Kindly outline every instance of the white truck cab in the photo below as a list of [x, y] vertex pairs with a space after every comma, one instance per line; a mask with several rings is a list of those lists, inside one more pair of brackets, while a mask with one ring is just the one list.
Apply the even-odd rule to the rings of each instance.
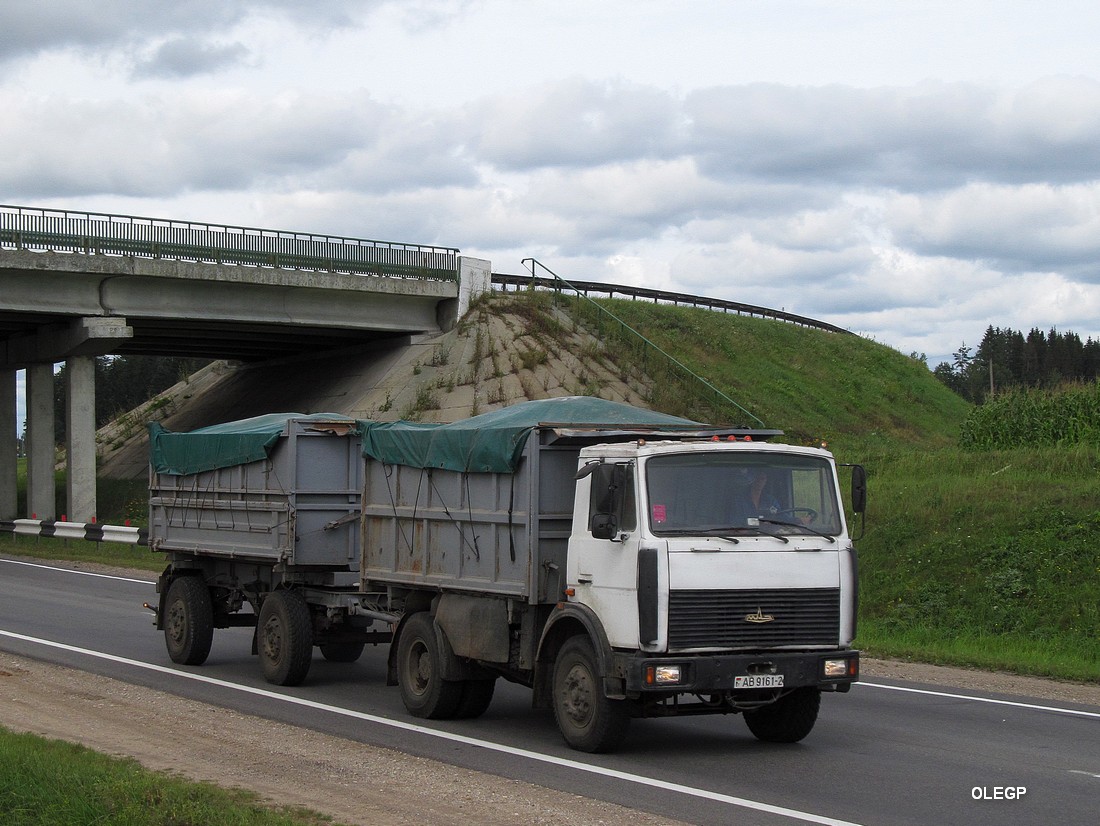
[[[637, 701], [654, 714], [686, 692], [733, 710], [752, 713], [765, 707], [796, 706], [773, 739], [802, 739], [815, 719], [820, 690], [846, 691], [858, 677], [858, 653], [850, 648], [856, 629], [857, 564], [840, 497], [835, 460], [827, 450], [751, 440], [640, 440], [585, 447], [580, 451], [577, 496], [567, 564], [568, 600], [588, 607], [601, 621], [622, 683], [622, 697]], [[854, 475], [855, 498], [862, 499], [863, 475], [861, 467]]]

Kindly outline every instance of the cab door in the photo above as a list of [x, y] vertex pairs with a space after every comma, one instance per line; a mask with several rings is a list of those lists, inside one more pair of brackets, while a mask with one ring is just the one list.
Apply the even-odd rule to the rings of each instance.
[[[580, 484], [588, 483], [588, 507], [575, 514], [567, 568], [568, 584], [574, 591], [573, 601], [587, 605], [595, 612], [602, 622], [612, 647], [636, 649], [639, 645], [639, 538], [635, 470], [634, 462], [608, 463], [595, 464]], [[579, 505], [584, 500], [582, 487], [578, 492]]]

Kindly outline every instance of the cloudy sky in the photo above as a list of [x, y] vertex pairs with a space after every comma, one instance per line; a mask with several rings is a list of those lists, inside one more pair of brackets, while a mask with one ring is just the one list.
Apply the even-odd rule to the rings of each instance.
[[602, 0], [175, 0], [2, 0], [0, 15], [0, 203], [89, 210], [452, 246], [492, 261], [494, 271], [520, 273], [522, 257], [534, 256], [565, 278], [634, 284], [765, 305], [829, 321], [937, 365], [964, 343], [975, 346], [988, 326], [1069, 330], [1100, 339], [1100, 4], [1092, 2], [779, 0]]

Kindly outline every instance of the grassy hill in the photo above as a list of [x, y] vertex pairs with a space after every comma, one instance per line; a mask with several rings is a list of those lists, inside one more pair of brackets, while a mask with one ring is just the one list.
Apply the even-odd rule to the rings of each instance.
[[954, 443], [970, 405], [938, 382], [924, 364], [868, 339], [773, 321], [692, 308], [623, 300], [602, 300], [599, 304], [719, 389], [767, 425], [784, 429], [790, 436], [807, 441], [865, 445], [869, 443], [944, 445]]
[[793, 325], [702, 310], [618, 300], [599, 303], [767, 423], [807, 442], [827, 441], [840, 462], [860, 462], [868, 468], [870, 497], [864, 538], [860, 541], [861, 589], [859, 644], [872, 654], [1094, 681], [1100, 679], [1100, 451], [1095, 444], [1068, 443], [985, 451], [960, 449], [957, 436], [973, 412], [971, 406], [939, 383], [924, 364], [873, 341]]

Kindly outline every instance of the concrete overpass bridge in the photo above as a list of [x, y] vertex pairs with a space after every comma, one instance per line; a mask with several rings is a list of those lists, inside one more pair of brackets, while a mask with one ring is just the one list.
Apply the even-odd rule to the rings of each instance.
[[0, 519], [16, 517], [16, 371], [27, 370], [28, 517], [55, 519], [53, 365], [66, 363], [67, 516], [73, 521], [92, 521], [96, 513], [95, 484], [94, 357], [104, 355], [154, 354], [259, 361], [300, 353], [333, 350], [387, 338], [450, 329], [475, 295], [490, 288], [490, 262], [460, 256], [454, 248], [133, 217], [0, 205], [0, 435], [0, 486]]

